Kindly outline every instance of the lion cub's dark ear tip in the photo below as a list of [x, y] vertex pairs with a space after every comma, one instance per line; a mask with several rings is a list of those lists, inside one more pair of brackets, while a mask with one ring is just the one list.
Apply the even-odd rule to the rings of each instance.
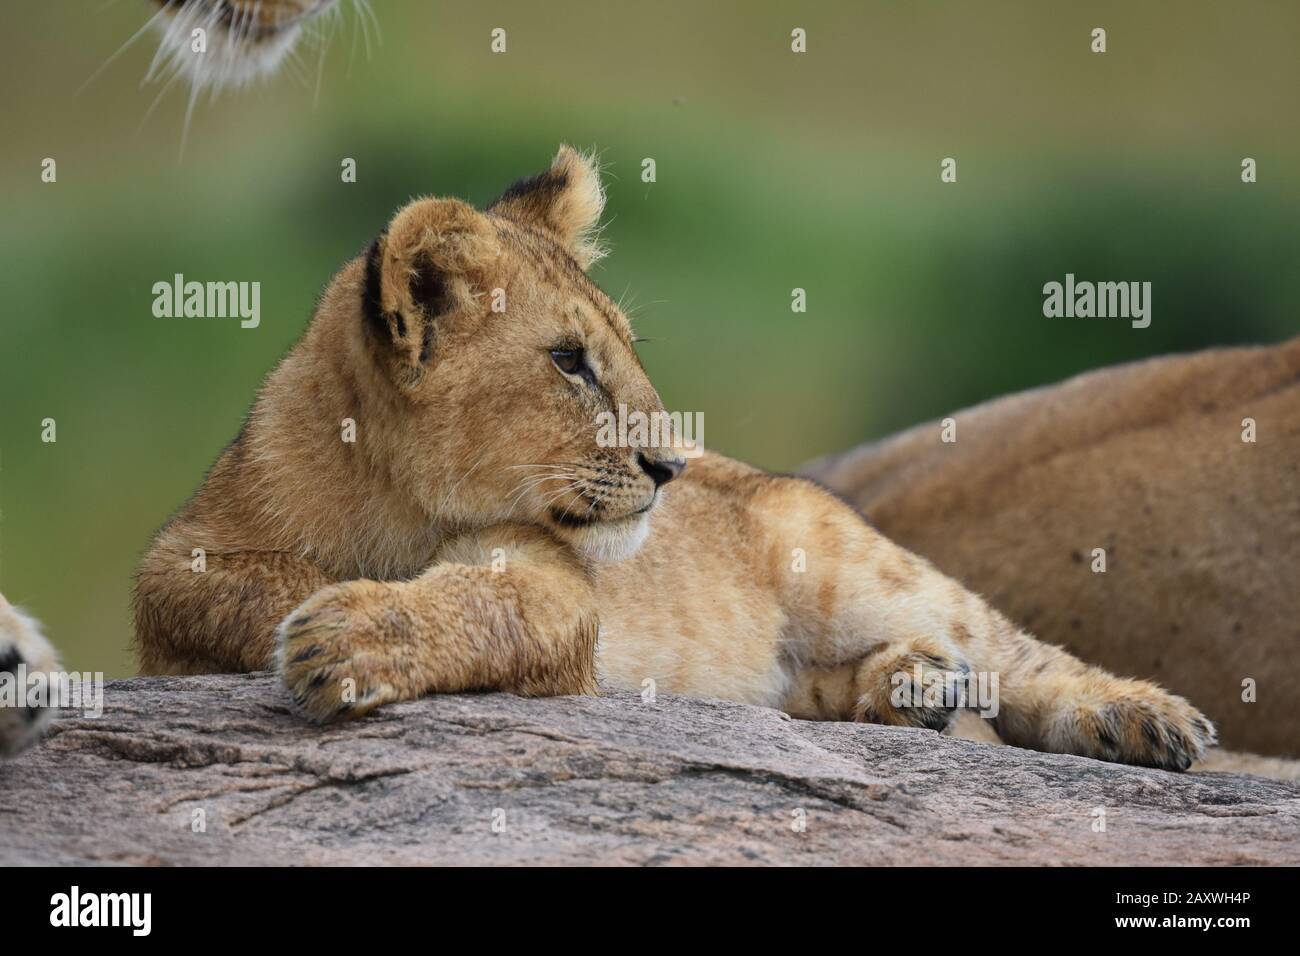
[[[542, 172], [515, 180], [487, 208], [487, 212], [499, 212], [515, 218], [527, 220], [534, 218], [544, 222], [539, 213], [568, 187], [568, 175], [564, 170], [549, 169]], [[534, 203], [528, 213], [524, 213], [517, 204]]]
[[489, 207], [489, 211], [521, 223], [550, 231], [582, 267], [586, 268], [602, 257], [605, 251], [598, 238], [599, 222], [605, 203], [605, 196], [595, 152], [585, 154], [567, 145], [562, 145], [547, 170], [515, 182]]

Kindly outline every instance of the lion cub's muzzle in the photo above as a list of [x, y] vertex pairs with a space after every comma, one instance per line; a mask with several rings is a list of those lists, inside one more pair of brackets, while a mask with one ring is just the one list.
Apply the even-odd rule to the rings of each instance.
[[685, 459], [673, 453], [649, 450], [634, 452], [634, 469], [624, 464], [616, 470], [605, 464], [586, 469], [569, 481], [567, 493], [549, 506], [548, 515], [558, 527], [573, 529], [640, 518], [651, 512], [660, 499], [659, 489], [681, 475], [687, 465]]

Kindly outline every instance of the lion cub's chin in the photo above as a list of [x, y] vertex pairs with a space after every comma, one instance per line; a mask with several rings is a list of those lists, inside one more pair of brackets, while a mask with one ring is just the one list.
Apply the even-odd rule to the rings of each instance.
[[645, 513], [607, 522], [602, 522], [582, 527], [559, 529], [560, 537], [586, 558], [594, 561], [611, 563], [626, 560], [636, 554], [646, 540], [650, 532], [650, 513]]

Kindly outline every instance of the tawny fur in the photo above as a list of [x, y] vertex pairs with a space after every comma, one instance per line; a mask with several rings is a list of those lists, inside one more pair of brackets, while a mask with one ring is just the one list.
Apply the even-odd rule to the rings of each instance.
[[[662, 405], [636, 356], [627, 319], [582, 271], [601, 209], [592, 161], [565, 147], [548, 171], [515, 187], [483, 214], [456, 200], [420, 199], [399, 212], [381, 238], [335, 276], [304, 337], [269, 378], [241, 432], [192, 499], [157, 537], [140, 567], [135, 602], [138, 654], [145, 673], [279, 667], [291, 695], [316, 719], [361, 715], [381, 703], [438, 691], [505, 689], [527, 694], [590, 693], [598, 678], [611, 686], [726, 698], [787, 709], [800, 716], [945, 728], [956, 708], [894, 707], [888, 694], [894, 674], [916, 662], [941, 672], [996, 671], [1000, 676], [999, 734], [1023, 746], [1183, 770], [1214, 740], [1214, 729], [1189, 703], [1145, 682], [1115, 677], [1028, 636], [969, 591], [870, 528], [851, 508], [809, 481], [773, 475], [709, 452], [668, 487], [655, 484], [681, 465], [675, 448], [600, 448], [595, 417], [603, 411], [662, 412]], [[556, 353], [584, 349], [588, 368], [565, 371]], [[343, 441], [348, 421], [355, 423], [356, 442]]]
[[[1218, 726], [1224, 745], [1279, 756], [1300, 757], [1300, 716], [1291, 706], [1290, 683], [1300, 637], [1300, 353], [1300, 337], [1275, 346], [1217, 349], [1113, 367], [955, 413], [957, 442], [943, 443], [939, 421], [920, 425], [892, 438], [812, 463], [804, 470], [857, 505], [876, 527], [982, 594], [1018, 624], [1112, 670], [1147, 676], [1195, 699]], [[1106, 549], [1107, 572], [1093, 573], [1093, 548]], [[1255, 421], [1255, 443], [1241, 441], [1245, 418]], [[1256, 684], [1253, 701], [1242, 687], [1247, 678]]]

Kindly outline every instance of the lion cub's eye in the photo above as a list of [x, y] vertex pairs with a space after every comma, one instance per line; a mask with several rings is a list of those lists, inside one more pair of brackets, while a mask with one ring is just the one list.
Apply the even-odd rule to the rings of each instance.
[[563, 372], [570, 375], [581, 375], [586, 368], [585, 354], [583, 348], [572, 348], [568, 349], [553, 349], [550, 354], [556, 366]]

